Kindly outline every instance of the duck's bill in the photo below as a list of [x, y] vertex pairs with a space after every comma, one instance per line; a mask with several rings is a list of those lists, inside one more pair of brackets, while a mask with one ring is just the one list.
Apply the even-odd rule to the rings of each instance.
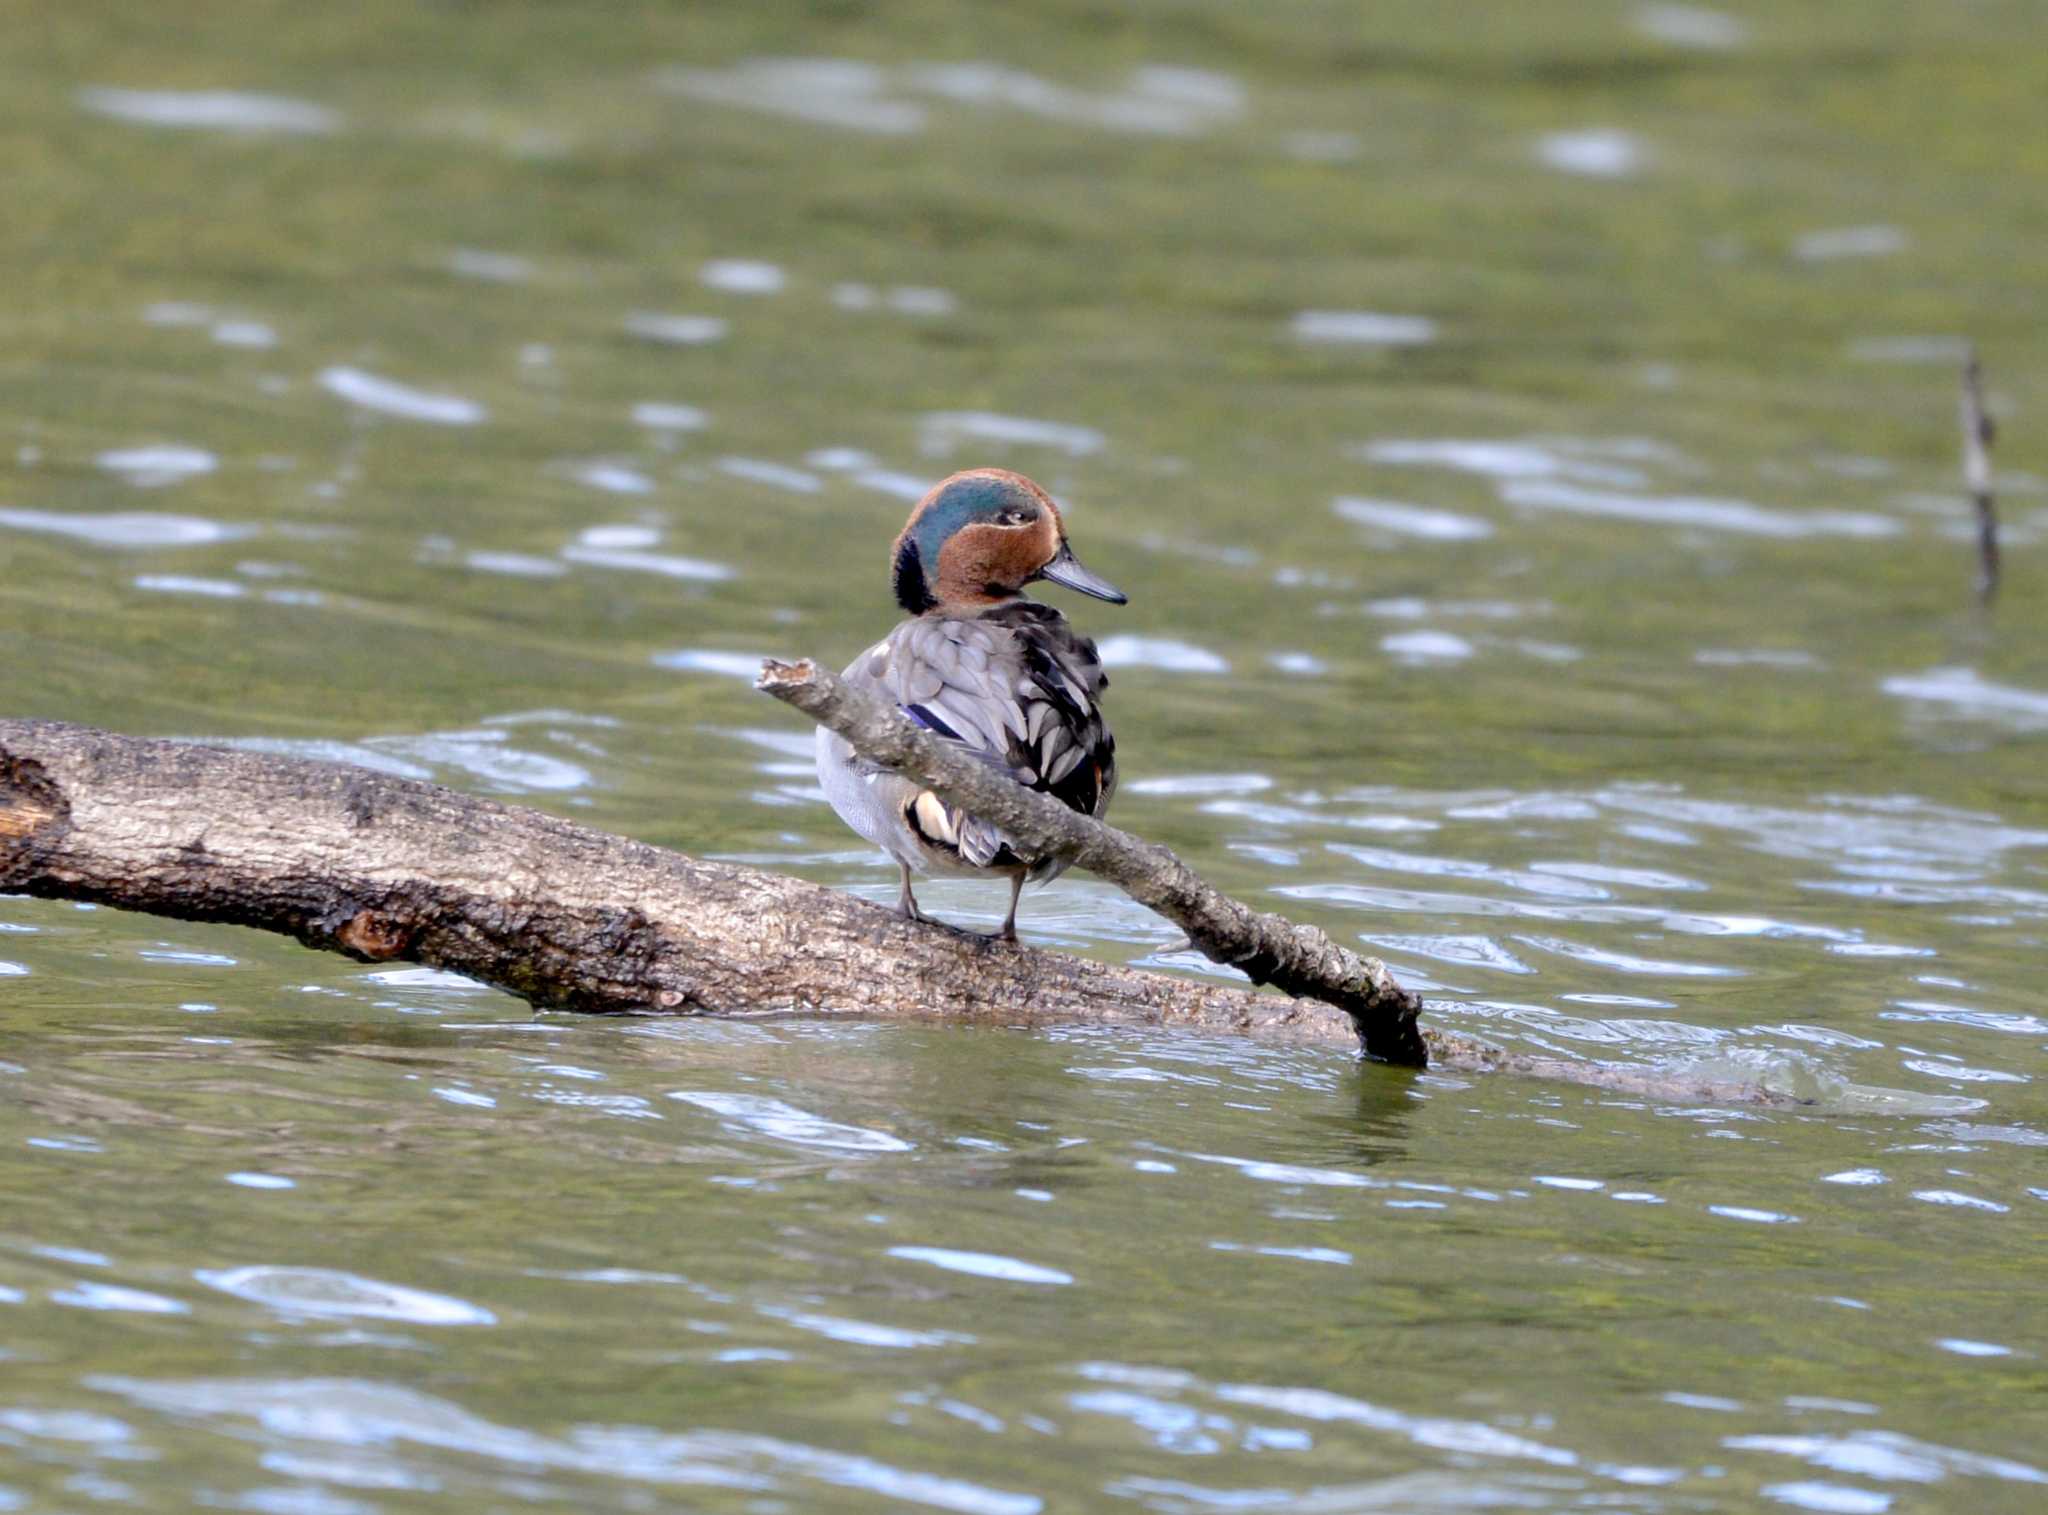
[[1109, 582], [1085, 568], [1074, 555], [1068, 545], [1063, 541], [1056, 555], [1041, 571], [1040, 577], [1074, 590], [1114, 604], [1126, 604], [1129, 598]]

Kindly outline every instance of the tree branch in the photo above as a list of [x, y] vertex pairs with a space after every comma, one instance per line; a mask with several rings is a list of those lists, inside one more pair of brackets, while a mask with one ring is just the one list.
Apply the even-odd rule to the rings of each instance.
[[1241, 970], [1256, 984], [1270, 984], [1294, 996], [1318, 998], [1350, 1015], [1368, 1055], [1392, 1063], [1423, 1067], [1428, 1053], [1417, 1023], [1422, 1001], [1398, 985], [1381, 961], [1349, 952], [1317, 929], [1252, 909], [1212, 888], [1167, 848], [1139, 839], [1007, 778], [912, 724], [883, 702], [807, 660], [791, 663], [769, 660], [755, 685], [838, 734], [869, 760], [903, 774], [1010, 835], [1029, 853], [1059, 857], [1099, 875], [1186, 931], [1192, 944], [1211, 960]]

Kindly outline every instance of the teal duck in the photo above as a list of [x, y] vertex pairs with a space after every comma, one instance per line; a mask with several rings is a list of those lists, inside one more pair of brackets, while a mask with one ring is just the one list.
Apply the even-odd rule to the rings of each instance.
[[[1043, 579], [1119, 605], [1127, 596], [1080, 564], [1069, 547], [1060, 510], [1042, 488], [1018, 473], [978, 468], [944, 479], [920, 500], [891, 550], [895, 599], [908, 617], [845, 668], [844, 678], [896, 706], [916, 724], [1082, 814], [1101, 816], [1116, 785], [1115, 744], [1099, 703], [1108, 681], [1093, 641], [1075, 632], [1056, 609], [1025, 597], [1025, 586]], [[821, 728], [816, 741], [816, 767], [827, 799], [847, 825], [895, 859], [900, 871], [899, 911], [910, 920], [927, 920], [912, 894], [912, 872], [1009, 879], [1010, 907], [996, 938], [1014, 942], [1018, 899], [1024, 883], [1049, 881], [1067, 865], [1021, 846], [995, 826], [946, 803], [928, 789], [861, 759], [843, 739]]]

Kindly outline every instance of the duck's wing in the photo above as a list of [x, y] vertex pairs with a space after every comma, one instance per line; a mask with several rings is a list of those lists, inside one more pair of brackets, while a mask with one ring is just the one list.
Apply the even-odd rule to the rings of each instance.
[[[1098, 815], [1105, 809], [1115, 784], [1114, 743], [1098, 704], [1107, 679], [1092, 642], [1075, 634], [1052, 608], [1021, 600], [969, 617], [924, 616], [905, 622], [848, 670], [926, 729], [1006, 772], [1018, 783], [1053, 796], [1083, 814]], [[911, 789], [905, 819], [933, 846], [955, 849], [972, 866], [1036, 865], [996, 827], [941, 802], [931, 792]]]

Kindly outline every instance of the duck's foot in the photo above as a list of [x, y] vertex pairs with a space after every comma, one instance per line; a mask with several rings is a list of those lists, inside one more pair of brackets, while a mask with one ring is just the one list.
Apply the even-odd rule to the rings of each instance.
[[900, 918], [913, 923], [931, 926], [977, 942], [1018, 944], [1019, 939], [1013, 925], [985, 930], [979, 930], [956, 924], [927, 914], [913, 904], [907, 908], [899, 903], [896, 912]]
[[1000, 926], [988, 931], [975, 931], [936, 919], [923, 912], [915, 900], [911, 885], [911, 869], [906, 865], [899, 863], [901, 881], [896, 913], [908, 921], [936, 926], [979, 940], [1017, 945], [1019, 941], [1016, 929], [1017, 906], [1023, 883], [1023, 875], [1013, 877], [1010, 905], [1006, 917]]
[[1018, 871], [1011, 879], [1012, 890], [1007, 914], [1001, 926], [990, 932], [982, 933], [988, 940], [1017, 945], [1019, 940], [1016, 929], [1016, 917], [1025, 875]]

